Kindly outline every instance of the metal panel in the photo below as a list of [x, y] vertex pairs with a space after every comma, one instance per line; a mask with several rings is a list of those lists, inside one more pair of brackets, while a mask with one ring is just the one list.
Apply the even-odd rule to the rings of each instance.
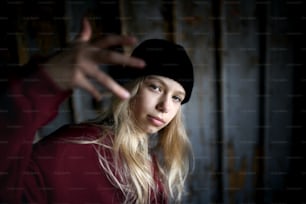
[[292, 62], [292, 48], [288, 39], [289, 28], [288, 21], [288, 10], [287, 1], [283, 0], [279, 1], [269, 1], [268, 10], [267, 46], [266, 89], [267, 96], [266, 105], [266, 120], [265, 151], [267, 159], [265, 161], [265, 170], [264, 174], [266, 191], [265, 194], [265, 203], [279, 202], [283, 201], [289, 189], [286, 189], [285, 180], [287, 173], [288, 175], [289, 155], [292, 128], [291, 124], [292, 104], [292, 69], [290, 65]]
[[[135, 35], [140, 41], [151, 38], [165, 38], [181, 44], [187, 49], [195, 68], [195, 84], [191, 101], [184, 106], [185, 118], [187, 129], [191, 139], [195, 155], [195, 170], [190, 176], [186, 187], [187, 195], [182, 203], [282, 203], [289, 200], [287, 196], [302, 195], [302, 188], [295, 188], [295, 182], [289, 182], [287, 178], [305, 179], [305, 164], [300, 168], [299, 161], [305, 161], [305, 156], [303, 135], [294, 136], [292, 132], [297, 133], [299, 128], [305, 130], [305, 121], [292, 122], [293, 109], [303, 119], [306, 111], [293, 107], [292, 101], [299, 101], [301, 109], [305, 107], [293, 92], [294, 88], [300, 93], [305, 93], [305, 76], [293, 76], [294, 69], [303, 69], [305, 46], [299, 44], [295, 38], [296, 47], [291, 47], [290, 37], [298, 36], [303, 39], [297, 31], [292, 33], [290, 28], [299, 29], [298, 25], [292, 25], [288, 19], [294, 12], [294, 7], [299, 7], [302, 1], [258, 1], [254, 0], [244, 1], [199, 0], [195, 1], [181, 0], [100, 1], [92, 0], [90, 1], [67, 1], [57, 4], [49, 2], [44, 18], [49, 16], [51, 21], [40, 19], [31, 10], [25, 11], [33, 6], [9, 6], [11, 13], [16, 13], [16, 33], [10, 31], [8, 35], [15, 37], [17, 60], [22, 63], [27, 61], [28, 57], [35, 52], [47, 53], [62, 46], [67, 38], [71, 40], [79, 30], [81, 19], [85, 13], [90, 16], [95, 36], [102, 32], [112, 32], [107, 28], [118, 29], [114, 24], [120, 19], [122, 33]], [[73, 108], [68, 102], [64, 103], [57, 118], [39, 132], [43, 135], [47, 134], [67, 122], [81, 122], [96, 115], [92, 97], [83, 91], [77, 90], [73, 96]], [[300, 55], [301, 64], [294, 64], [295, 51]], [[305, 19], [302, 9], [296, 18], [302, 23]], [[67, 25], [59, 25], [60, 20], [65, 20]], [[22, 17], [24, 13], [30, 14], [27, 18]], [[292, 146], [291, 141], [301, 144]], [[60, 17], [65, 9], [65, 18]], [[306, 73], [301, 70], [294, 70], [298, 73]], [[290, 166], [294, 158], [294, 169]], [[305, 187], [304, 182], [300, 181], [300, 186]], [[69, 117], [73, 111], [75, 118]], [[116, 17], [117, 13], [117, 8], [121, 15]], [[292, 87], [292, 84], [303, 87]], [[59, 11], [56, 6], [62, 6]], [[295, 77], [300, 82], [294, 82]], [[30, 21], [32, 26], [27, 27]], [[295, 146], [298, 150], [292, 151]], [[293, 153], [296, 157], [289, 156]]]
[[[29, 3], [19, 4], [15, 5], [15, 9], [21, 13], [16, 14], [17, 16], [16, 24], [16, 29], [20, 31], [16, 35], [18, 54], [19, 59], [18, 60], [21, 65], [27, 62], [29, 57], [34, 55], [47, 56], [51, 53], [58, 50], [62, 45], [63, 24], [61, 21], [57, 21], [57, 17], [62, 15], [63, 9], [57, 8], [57, 4], [52, 2], [49, 4], [33, 4]], [[49, 134], [64, 124], [71, 122], [71, 109], [68, 99], [61, 104], [57, 117], [38, 131], [37, 138], [48, 135]], [[12, 4], [10, 8], [12, 8], [14, 4]]]
[[252, 0], [248, 1], [228, 1], [221, 5], [223, 13], [222, 18], [222, 38], [224, 46], [222, 61], [222, 72], [223, 82], [222, 86], [223, 108], [223, 167], [224, 203], [234, 203], [255, 202], [254, 194], [255, 190], [256, 172], [256, 153], [258, 130], [258, 119], [259, 115], [258, 106], [258, 89], [259, 85], [258, 74], [258, 39], [256, 33], [256, 18], [255, 14], [256, 8], [256, 1]]
[[161, 7], [162, 9], [162, 4], [161, 0], [152, 0], [138, 1], [134, 1], [120, 0], [120, 8], [122, 27], [122, 34], [129, 34], [134, 36], [138, 38], [139, 42], [144, 41], [142, 40], [153, 38], [164, 38], [167, 32], [164, 28], [165, 22], [162, 14]]
[[190, 177], [186, 187], [187, 197], [183, 200], [187, 203], [210, 203], [217, 194], [216, 189], [216, 179], [215, 175], [216, 167], [216, 112], [214, 60], [214, 53], [212, 48], [213, 44], [213, 27], [211, 19], [211, 1], [181, 1], [177, 0], [175, 3], [175, 38], [177, 42], [185, 47], [193, 62], [195, 75], [195, 81], [192, 98], [189, 103], [185, 105], [184, 110], [187, 129], [189, 135], [192, 143], [195, 157], [195, 168]]

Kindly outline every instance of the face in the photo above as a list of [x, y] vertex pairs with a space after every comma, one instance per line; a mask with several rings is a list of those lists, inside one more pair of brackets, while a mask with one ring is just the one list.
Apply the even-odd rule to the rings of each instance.
[[174, 117], [177, 113], [185, 96], [185, 92], [183, 87], [177, 82], [169, 78], [155, 75], [152, 75], [145, 78], [144, 82], [140, 86], [138, 92], [133, 101], [132, 109], [137, 125], [144, 133], [148, 134], [152, 134], [157, 132], [169, 124]]

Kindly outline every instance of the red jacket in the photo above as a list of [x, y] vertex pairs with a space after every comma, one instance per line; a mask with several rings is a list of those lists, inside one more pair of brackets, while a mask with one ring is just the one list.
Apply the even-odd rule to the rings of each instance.
[[[63, 139], [68, 139], [84, 137], [97, 137], [101, 131], [100, 127], [88, 124], [80, 125], [67, 125], [63, 127], [33, 146], [32, 144], [34, 137], [36, 131], [55, 117], [60, 104], [71, 92], [64, 92], [58, 88], [48, 76], [39, 68], [35, 73], [22, 79], [8, 80], [8, 88], [2, 90], [0, 101], [0, 203], [21, 204], [22, 197], [26, 199], [28, 203], [71, 203], [75, 204], [80, 203], [122, 203], [123, 199], [123, 193], [111, 184], [104, 173], [99, 163], [96, 150], [93, 145], [86, 144], [79, 144], [63, 141]], [[156, 200], [152, 199], [152, 203], [166, 203], [166, 199], [162, 190]]]

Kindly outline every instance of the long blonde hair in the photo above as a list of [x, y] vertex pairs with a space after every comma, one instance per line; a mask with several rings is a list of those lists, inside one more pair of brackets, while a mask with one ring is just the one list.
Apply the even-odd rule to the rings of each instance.
[[[112, 129], [114, 134], [112, 138], [112, 143], [106, 148], [112, 151], [112, 162], [104, 158], [106, 156], [100, 153], [102, 148], [97, 149], [100, 163], [107, 174], [109, 179], [113, 185], [121, 189], [125, 198], [125, 203], [150, 203], [151, 196], [157, 196], [158, 190], [156, 186], [156, 182], [153, 177], [152, 166], [153, 161], [150, 156], [149, 147], [149, 136], [144, 137], [140, 132], [135, 123], [131, 109], [131, 105], [144, 79], [145, 78], [141, 78], [127, 85], [126, 88], [130, 91], [132, 96], [130, 100], [123, 101], [115, 98], [114, 97], [110, 111], [104, 114], [100, 119], [104, 120], [111, 117], [113, 121]], [[166, 194], [176, 201], [180, 201], [184, 188], [184, 184], [189, 170], [190, 160], [192, 155], [190, 142], [187, 136], [182, 119], [182, 111], [181, 107], [173, 120], [157, 134], [157, 142], [154, 148], [154, 152], [159, 155], [157, 162], [158, 170], [157, 170]], [[105, 147], [104, 142], [95, 142], [99, 144]]]

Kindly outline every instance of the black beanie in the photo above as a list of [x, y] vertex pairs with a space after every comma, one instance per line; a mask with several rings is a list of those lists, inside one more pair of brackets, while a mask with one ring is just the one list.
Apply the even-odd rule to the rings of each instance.
[[124, 84], [142, 76], [154, 75], [158, 75], [170, 78], [176, 81], [181, 84], [184, 89], [186, 94], [184, 99], [181, 104], [183, 104], [189, 101], [192, 91], [194, 78], [193, 73], [193, 67], [191, 62], [184, 48], [179, 45], [166, 40], [160, 39], [150, 39], [144, 41], [137, 46], [134, 50], [131, 55], [132, 56], [143, 59], [147, 65], [142, 69], [128, 67], [115, 71], [109, 73], [119, 84]]

